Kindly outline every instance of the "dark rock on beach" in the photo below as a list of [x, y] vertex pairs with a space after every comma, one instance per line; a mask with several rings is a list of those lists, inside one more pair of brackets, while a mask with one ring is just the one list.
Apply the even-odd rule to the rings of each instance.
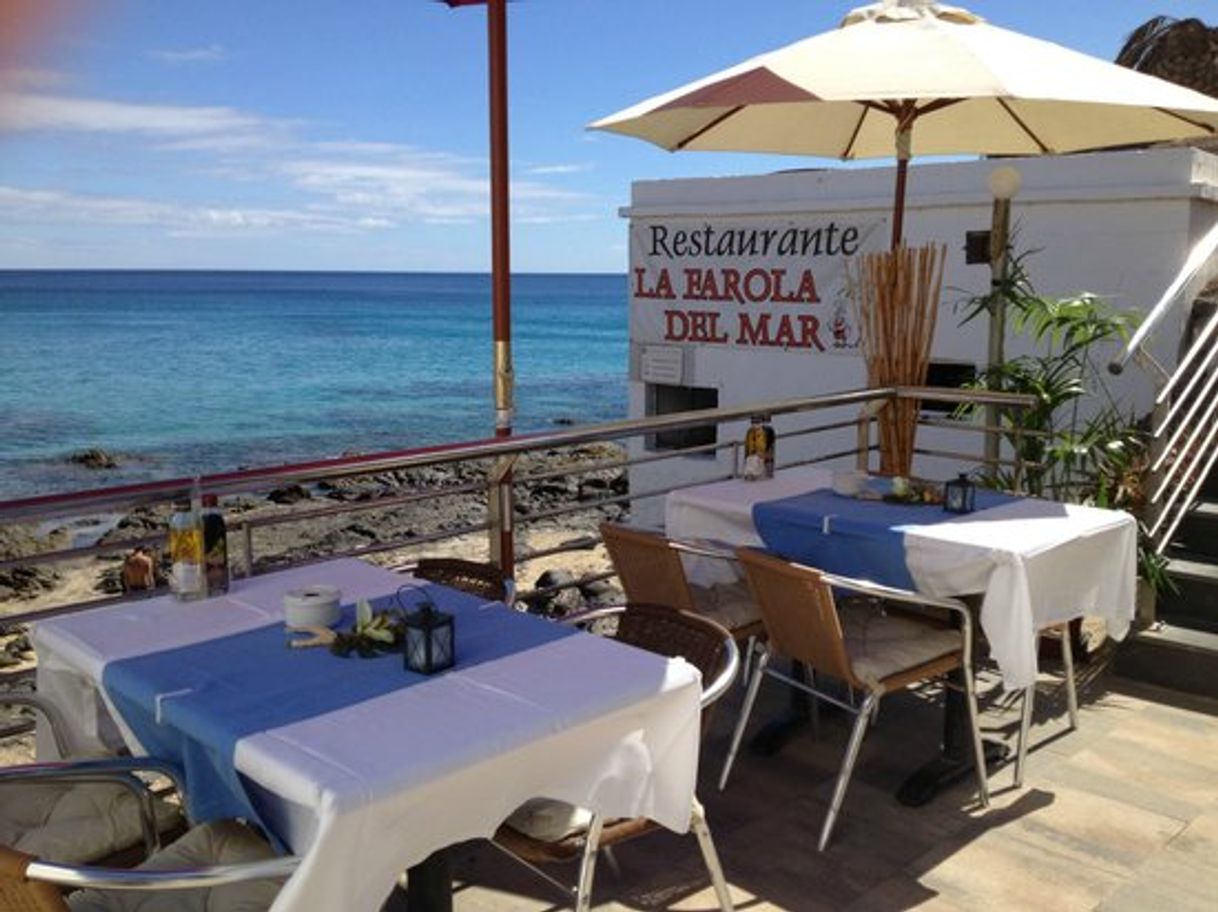
[[[8, 601], [27, 600], [54, 589], [62, 578], [60, 572], [48, 565], [32, 565], [11, 567], [0, 571], [0, 603]], [[60, 540], [40, 538], [28, 529], [21, 526], [0, 527], [0, 558], [17, 558], [62, 544]]]
[[300, 485], [294, 484], [280, 487], [273, 490], [267, 495], [267, 499], [272, 502], [283, 505], [293, 504], [305, 500], [311, 499], [312, 496], [308, 490]]
[[108, 532], [101, 537], [100, 541], [104, 543], [144, 536], [161, 534], [165, 532], [173, 508], [167, 505], [152, 507], [139, 507], [127, 514]]
[[574, 574], [567, 570], [556, 569], [543, 572], [534, 583], [536, 590], [559, 586], [565, 587], [553, 592], [539, 594], [528, 600], [527, 607], [530, 612], [552, 618], [561, 618], [585, 608], [585, 600], [578, 586], [573, 585], [576, 581]]
[[11, 600], [22, 600], [29, 599], [55, 588], [60, 578], [59, 572], [40, 566], [25, 567], [20, 566], [0, 570], [0, 602]]
[[98, 470], [103, 469], [112, 469], [118, 467], [118, 461], [113, 455], [102, 449], [94, 447], [72, 453], [67, 458], [68, 462], [82, 466], [86, 468]]

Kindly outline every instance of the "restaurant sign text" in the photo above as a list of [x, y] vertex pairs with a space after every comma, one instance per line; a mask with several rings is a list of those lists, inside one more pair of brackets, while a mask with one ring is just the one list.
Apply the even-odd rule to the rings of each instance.
[[631, 227], [631, 336], [633, 341], [741, 346], [819, 352], [852, 350], [858, 347], [857, 322], [850, 304], [846, 264], [861, 248], [874, 226], [836, 220], [740, 218], [732, 220], [636, 220]]

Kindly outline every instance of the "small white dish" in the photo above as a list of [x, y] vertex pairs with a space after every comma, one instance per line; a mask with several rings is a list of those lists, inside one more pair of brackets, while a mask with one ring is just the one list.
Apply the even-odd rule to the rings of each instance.
[[337, 587], [322, 585], [312, 585], [291, 590], [284, 595], [283, 604], [286, 625], [290, 627], [330, 627], [341, 618], [341, 592]]

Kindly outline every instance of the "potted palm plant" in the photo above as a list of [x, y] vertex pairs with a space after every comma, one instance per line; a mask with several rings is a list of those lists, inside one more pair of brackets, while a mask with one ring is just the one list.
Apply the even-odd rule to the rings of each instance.
[[[1166, 560], [1155, 552], [1145, 531], [1146, 483], [1149, 461], [1148, 419], [1135, 415], [1112, 394], [1098, 356], [1114, 343], [1125, 342], [1138, 323], [1137, 314], [1117, 311], [1103, 298], [1088, 292], [1061, 298], [1041, 296], [1032, 286], [1025, 268], [1027, 254], [1011, 255], [1008, 275], [990, 295], [967, 300], [962, 323], [986, 312], [994, 294], [1002, 296], [1013, 329], [1033, 342], [1033, 353], [1010, 358], [979, 373], [972, 388], [1031, 394], [1037, 403], [1021, 414], [999, 409], [999, 420], [1006, 443], [1024, 463], [1023, 487], [1028, 493], [1052, 499], [1126, 510], [1139, 521], [1139, 578], [1150, 595], [1173, 585], [1165, 570]], [[1016, 479], [999, 469], [986, 480], [995, 487], [1012, 488]]]

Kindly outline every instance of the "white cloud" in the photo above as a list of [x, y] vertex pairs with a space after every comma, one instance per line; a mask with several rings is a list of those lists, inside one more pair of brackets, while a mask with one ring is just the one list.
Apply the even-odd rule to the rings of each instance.
[[80, 194], [55, 190], [30, 190], [0, 185], [0, 221], [8, 224], [37, 223], [99, 224], [162, 227], [175, 236], [230, 235], [235, 233], [300, 231], [342, 233], [380, 229], [391, 226], [387, 220], [304, 209], [226, 206], [191, 206], [139, 198]]
[[[358, 139], [312, 140], [302, 138], [310, 124], [271, 119], [229, 107], [156, 104], [73, 97], [31, 90], [0, 95], [0, 130], [57, 132], [63, 134], [127, 134], [144, 146], [126, 147], [114, 168], [127, 182], [139, 154], [159, 156], [147, 162], [161, 186], [176, 177], [192, 200], [224, 201], [219, 206], [176, 202], [177, 191], [160, 200], [128, 195], [107, 196], [65, 188], [24, 189], [15, 185], [0, 188], [0, 219], [23, 219], [25, 223], [114, 224], [158, 226], [172, 236], [250, 232], [379, 232], [413, 221], [428, 224], [466, 224], [485, 219], [489, 211], [489, 179], [486, 158], [430, 151], [403, 144]], [[554, 164], [526, 169], [511, 182], [512, 217], [516, 222], [539, 224], [586, 220], [589, 196], [546, 183], [544, 177], [581, 170], [587, 166]], [[172, 153], [193, 153], [181, 171]], [[259, 204], [242, 205], [253, 193]], [[287, 202], [267, 207], [266, 199]]]
[[10, 93], [0, 97], [0, 130], [19, 131], [59, 131], [138, 134], [164, 136], [188, 136], [253, 130], [266, 124], [261, 119], [230, 108], [147, 104], [27, 93]]
[[527, 173], [540, 176], [549, 175], [555, 175], [579, 173], [591, 170], [591, 165], [587, 163], [579, 164], [566, 164], [542, 165], [532, 167], [527, 169]]
[[184, 49], [171, 49], [151, 50], [146, 53], [150, 57], [172, 65], [216, 62], [225, 59], [227, 54], [223, 47], [217, 44], [211, 44], [203, 47]]

